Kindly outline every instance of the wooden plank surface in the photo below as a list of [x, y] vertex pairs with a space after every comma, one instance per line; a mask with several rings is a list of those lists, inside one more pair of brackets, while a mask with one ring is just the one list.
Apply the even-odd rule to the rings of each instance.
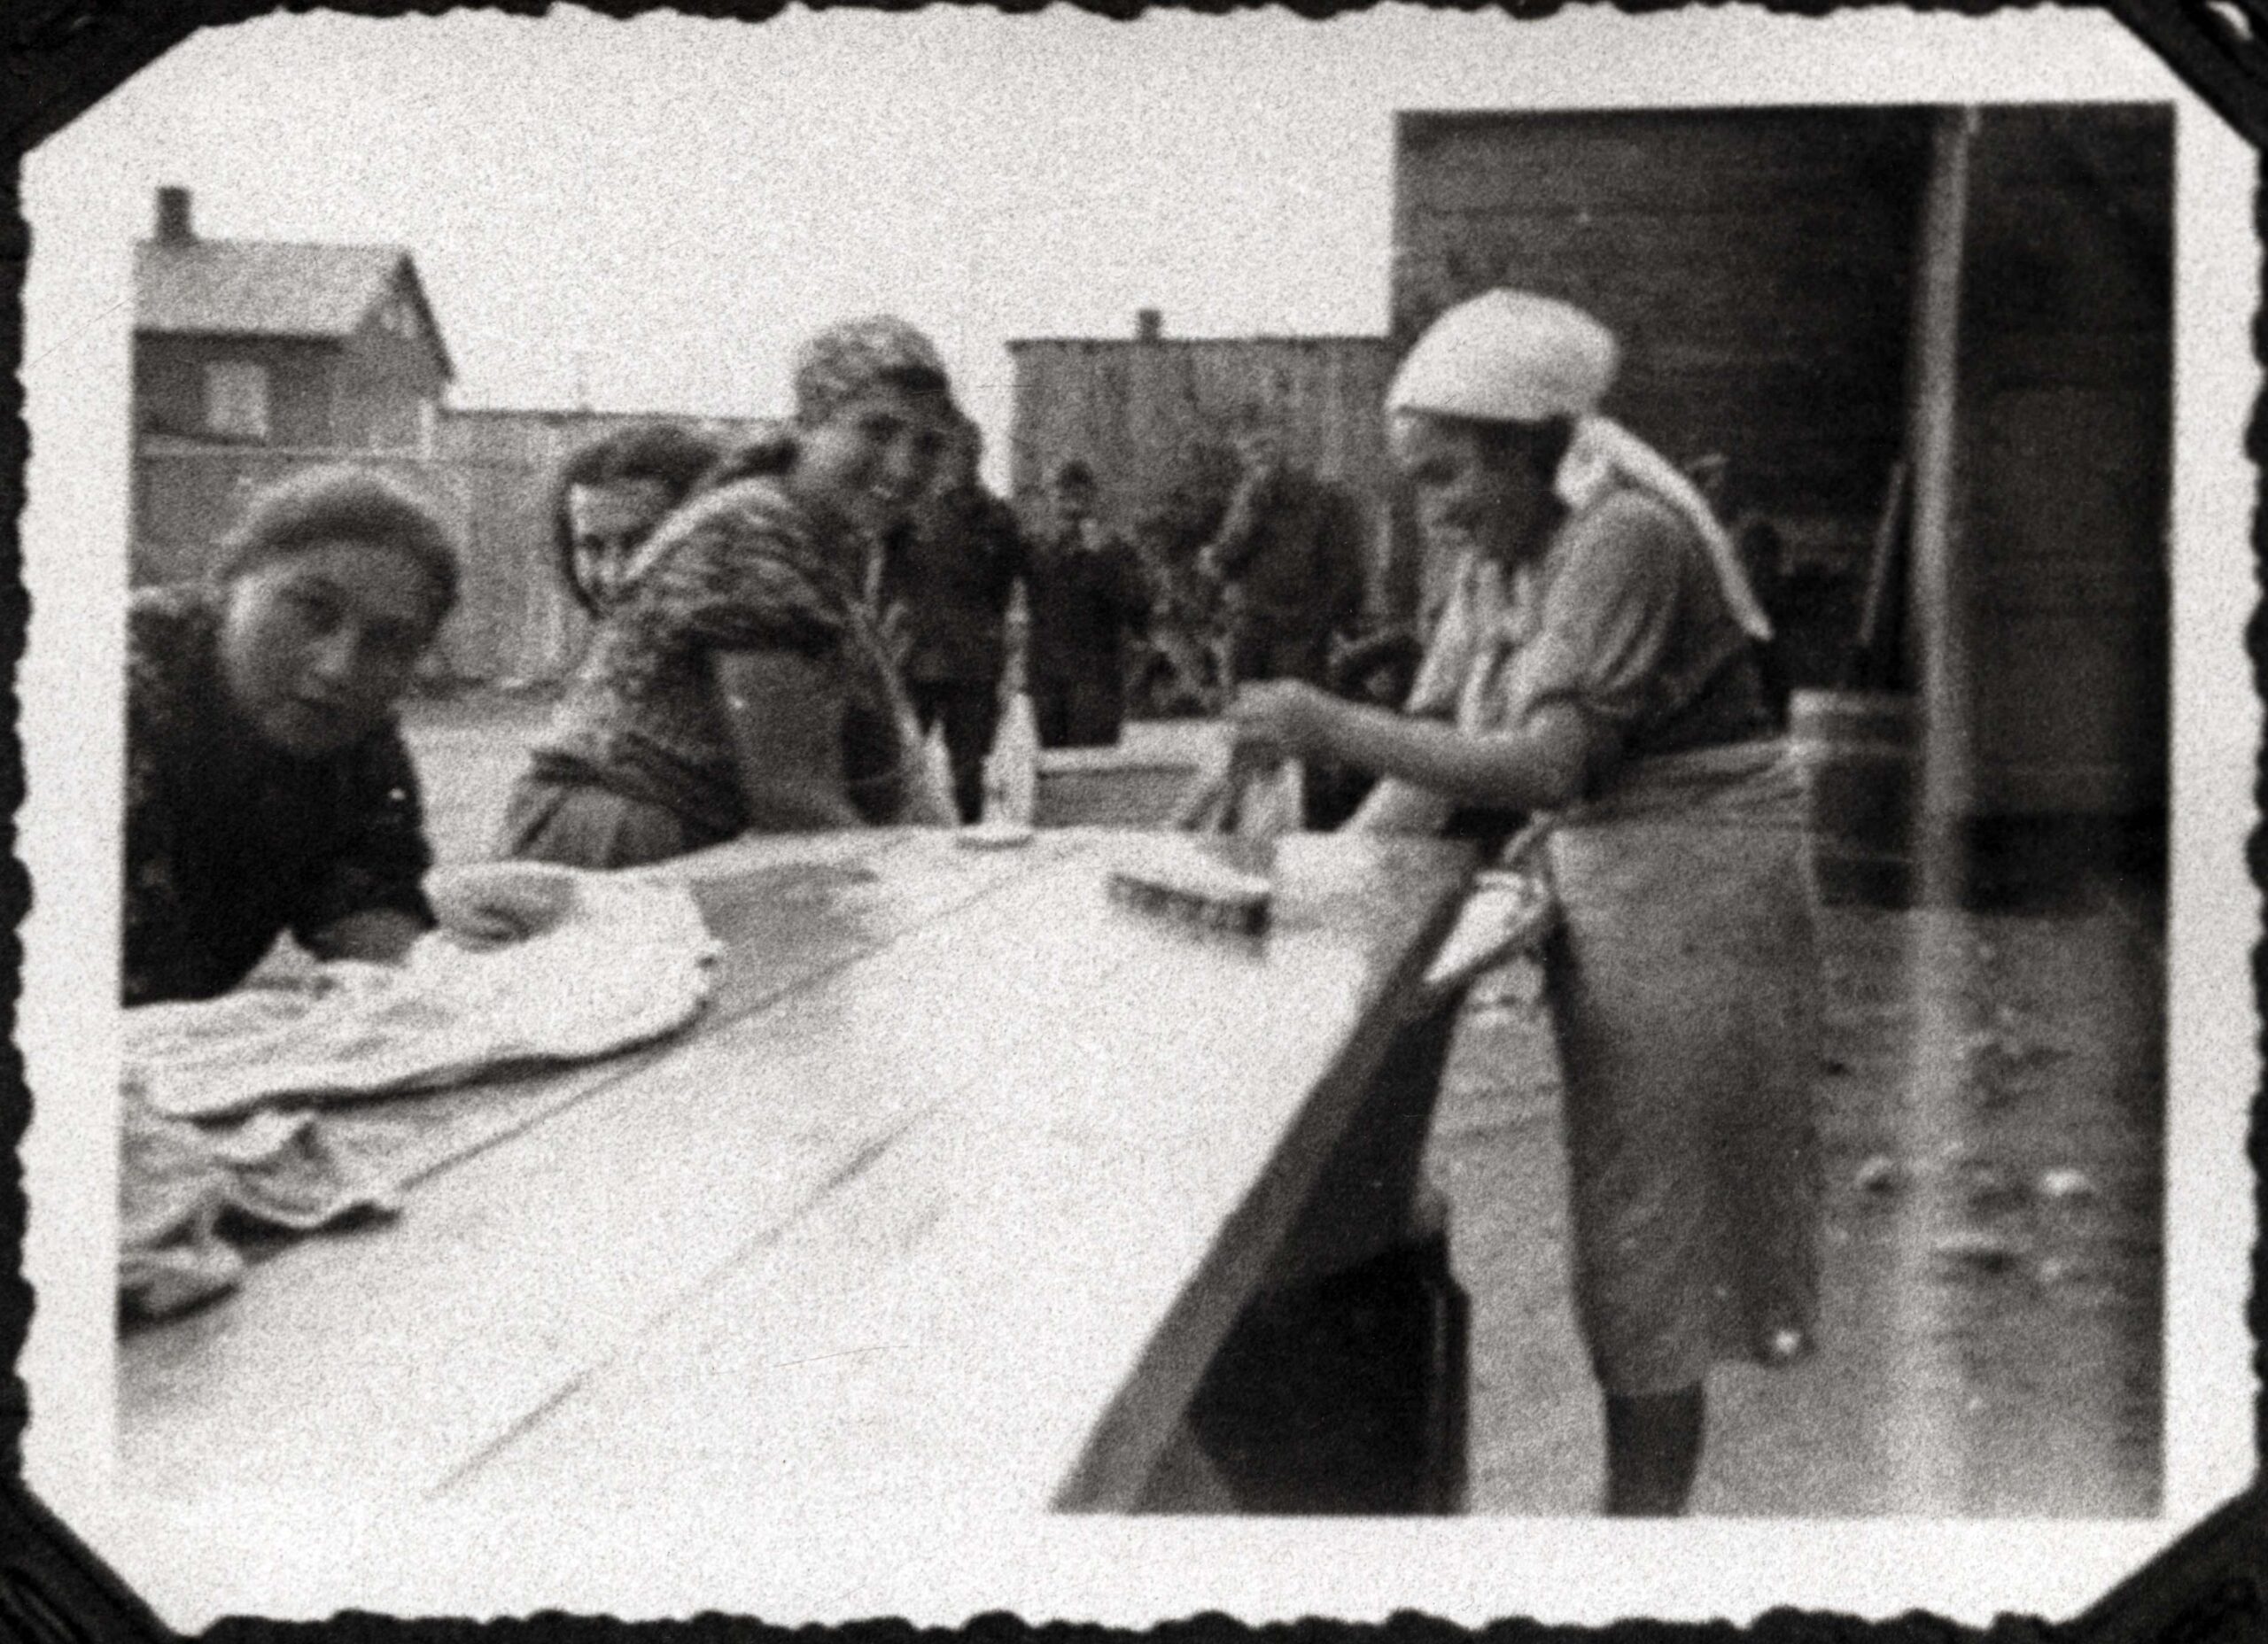
[[[437, 1316], [453, 1292], [486, 1292], [492, 1253], [502, 1284], [515, 1256], [492, 1245], [519, 1234], [511, 1206], [484, 1201], [485, 1188], [456, 1181], [486, 1150], [526, 1136], [602, 1095], [633, 1101], [656, 1081], [679, 1077], [682, 1058], [703, 1066], [749, 1018], [829, 973], [886, 946], [898, 934], [1037, 865], [1036, 858], [962, 851], [948, 841], [868, 834], [831, 841], [765, 841], [728, 848], [683, 867], [726, 950], [711, 1006], [689, 1035], [608, 1061], [340, 1110], [324, 1121], [343, 1153], [398, 1170], [413, 1183], [400, 1221], [293, 1242], [260, 1262], [243, 1291], [211, 1308], [130, 1334], [120, 1344], [118, 1415], [121, 1463], [158, 1487], [191, 1489], [242, 1470], [244, 1455], [263, 1454], [270, 1479], [346, 1488], [417, 1477], [425, 1449], [445, 1450], [460, 1431], [484, 1431], [490, 1407], [572, 1371], [578, 1343], [550, 1344], [540, 1299], [489, 1295], [458, 1317]], [[418, 1355], [452, 1363], [453, 1342], [481, 1330], [501, 1332], [461, 1362], [496, 1361], [501, 1377], [493, 1387], [454, 1386], [463, 1376], [427, 1370]], [[399, 1401], [431, 1410], [426, 1428], [399, 1447], [372, 1443], [386, 1425], [369, 1415]], [[834, 894], [816, 901], [760, 895], [814, 868], [836, 871]], [[570, 1230], [589, 1206], [534, 1207], [535, 1221]], [[282, 1362], [298, 1390], [289, 1398], [264, 1391]], [[535, 1270], [523, 1283], [553, 1283]]]
[[[1097, 1503], [1116, 1504], [1139, 1478], [1329, 1148], [1330, 1101], [1445, 927], [1467, 865], [1456, 848], [1309, 840], [1286, 850], [1278, 927], [1261, 942], [1206, 935], [1111, 903], [1101, 888], [1110, 838], [1073, 834], [997, 855], [897, 841], [876, 859], [881, 892], [863, 911], [893, 933], [459, 1163], [423, 1182], [400, 1225], [299, 1246], [201, 1326], [137, 1337], [122, 1358], [121, 1459], [136, 1479], [189, 1488], [252, 1467], [265, 1484], [471, 1496], [700, 1487], [867, 1496], [885, 1489], [1037, 1507], [1077, 1470], [1102, 1412], [1133, 1404], [1110, 1423]], [[711, 874], [712, 917], [761, 877], [746, 860]], [[791, 923], [859, 927], [838, 899]], [[922, 894], [950, 905], [928, 920], [905, 917]]]
[[[797, 843], [749, 841], [703, 855], [675, 875], [689, 883], [712, 934], [724, 944], [701, 1026], [710, 1032], [886, 943], [901, 931], [949, 913], [1022, 867], [1014, 861], [972, 859], [967, 852], [917, 846], [895, 835], [870, 832]], [[611, 1083], [633, 1077], [676, 1052], [674, 1038], [581, 1067], [514, 1069], [461, 1089], [374, 1100], [336, 1109], [325, 1119], [327, 1139], [346, 1159], [408, 1184], [515, 1134]]]
[[[680, 1493], [854, 1511], [863, 1502], [948, 1501], [974, 1508], [1130, 1506], [1218, 1341], [1259, 1281], [1327, 1153], [1401, 997], [1440, 936], [1464, 877], [1461, 852], [1342, 841], [1303, 841], [1286, 854], [1277, 928], [1264, 943], [1208, 936], [1099, 901], [1098, 863], [1075, 860], [986, 904], [986, 928], [971, 944], [943, 926], [905, 944], [964, 950], [970, 962], [949, 978], [921, 955], [904, 973], [948, 1009], [914, 1062], [929, 1100], [856, 1178], [639, 1338], [641, 1343], [499, 1446], [450, 1493], [499, 1502]], [[805, 1092], [813, 1108], [859, 1103], [910, 1071], [901, 1050], [859, 1035]]]

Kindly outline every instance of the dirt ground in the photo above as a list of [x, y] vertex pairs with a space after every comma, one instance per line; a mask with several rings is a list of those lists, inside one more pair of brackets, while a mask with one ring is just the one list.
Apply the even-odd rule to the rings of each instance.
[[[1792, 1369], [1724, 1370], [1711, 1384], [1710, 1440], [1694, 1510], [1724, 1516], [2119, 1516], [2154, 1514], [2160, 1492], [2163, 1146], [2162, 901], [2150, 886], [2105, 879], [2078, 884], [2053, 913], [1933, 913], [1829, 907], [1821, 915], [1828, 1017], [1820, 1087], [1829, 1192], [1820, 1353]], [[1430, 1170], [1452, 1203], [1453, 1261], [1472, 1300], [1471, 1508], [1477, 1513], [1554, 1516], [1592, 1512], [1599, 1492], [1597, 1401], [1569, 1307], [1557, 1072], [1529, 967], [1511, 966], [1479, 989], [1461, 1030], [1430, 1150]], [[415, 703], [407, 725], [425, 786], [430, 830], [445, 861], [481, 855], [544, 704], [532, 699], [485, 697]]]

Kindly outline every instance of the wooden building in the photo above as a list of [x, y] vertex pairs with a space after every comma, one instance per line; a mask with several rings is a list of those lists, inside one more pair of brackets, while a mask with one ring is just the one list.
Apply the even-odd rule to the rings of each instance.
[[212, 240], [195, 234], [188, 190], [159, 189], [154, 237], [136, 246], [132, 411], [135, 447], [134, 576], [140, 582], [195, 574], [250, 485], [305, 462], [366, 454], [411, 461], [431, 455], [451, 362], [409, 254], [404, 248]]
[[2171, 679], [2171, 580], [2168, 559], [2171, 468], [2172, 118], [2164, 107], [1984, 110], [1942, 134], [1943, 161], [1959, 166], [1961, 241], [1948, 329], [1954, 349], [1946, 530], [1957, 651], [1946, 665], [1962, 678], [1953, 803], [1987, 817], [2060, 812], [2134, 816], [2164, 808]]
[[[2172, 117], [2163, 105], [2078, 105], [1980, 109], [1872, 108], [1405, 113], [1399, 122], [1391, 332], [1403, 347], [1446, 306], [1496, 284], [1561, 294], [1596, 313], [1625, 340], [1626, 368], [1606, 407], [1679, 461], [1722, 456], [1738, 500], [1777, 525], [1800, 608], [1783, 615], [1801, 685], [1849, 680], [1865, 587], [1905, 587], [1903, 638], [1874, 680], [1918, 700], [1928, 741], [1925, 807], [1966, 823], [2041, 817], [2150, 818], [2166, 803]], [[1896, 473], [1909, 477], [1891, 531], [1879, 531]]]

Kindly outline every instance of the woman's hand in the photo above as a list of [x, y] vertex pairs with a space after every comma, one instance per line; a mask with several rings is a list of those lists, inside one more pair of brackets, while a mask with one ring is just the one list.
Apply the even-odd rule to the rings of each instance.
[[308, 944], [317, 958], [324, 960], [355, 960], [368, 963], [392, 964], [400, 962], [426, 929], [422, 920], [396, 909], [371, 909], [344, 916], [312, 935]]
[[1220, 830], [1233, 802], [1233, 790], [1226, 770], [1198, 777], [1184, 791], [1168, 819], [1167, 826], [1169, 830], [1188, 833], [1209, 833]]
[[1238, 753], [1309, 759], [1329, 756], [1340, 706], [1335, 699], [1303, 681], [1270, 681], [1240, 687], [1227, 709], [1227, 717]]
[[425, 880], [426, 896], [442, 930], [460, 946], [478, 951], [514, 944], [550, 931], [566, 917], [574, 903], [574, 881], [570, 874], [541, 864], [508, 863], [467, 865], [433, 871]]

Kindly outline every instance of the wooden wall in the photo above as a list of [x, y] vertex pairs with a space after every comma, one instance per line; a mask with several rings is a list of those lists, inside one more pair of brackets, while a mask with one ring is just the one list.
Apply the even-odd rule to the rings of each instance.
[[1971, 640], [1975, 805], [1982, 815], [2141, 814], [2164, 807], [2169, 701], [2172, 117], [2163, 105], [1984, 109], [1973, 132], [1961, 312], [1956, 526]]
[[1624, 342], [1624, 369], [1606, 407], [1681, 463], [1711, 453], [1727, 456], [1744, 494], [1779, 520], [1790, 539], [1830, 559], [1860, 554], [1900, 443], [1913, 236], [1927, 155], [1928, 120], [1921, 110], [1851, 108], [1513, 113], [1406, 113], [1399, 120], [1392, 330], [1403, 347], [1444, 307], [1487, 288], [1510, 284], [1563, 297], [1597, 314]]
[[[1606, 407], [1682, 462], [1713, 451], [1730, 458], [1737, 500], [1776, 521], [1821, 602], [1802, 651], [1829, 681], [1885, 484], [1906, 438], [1918, 221], [1935, 111], [1911, 107], [1403, 114], [1397, 164], [1392, 332], [1402, 347], [1444, 306], [1494, 285], [1518, 285], [1566, 297], [1600, 315], [1625, 341], [1624, 373]], [[2169, 477], [2171, 115], [2163, 105], [1986, 108], [1978, 116], [1962, 244], [1952, 567], [1965, 628], [1966, 805], [1978, 816], [2145, 814], [2164, 803], [2169, 603], [2165, 549]]]

